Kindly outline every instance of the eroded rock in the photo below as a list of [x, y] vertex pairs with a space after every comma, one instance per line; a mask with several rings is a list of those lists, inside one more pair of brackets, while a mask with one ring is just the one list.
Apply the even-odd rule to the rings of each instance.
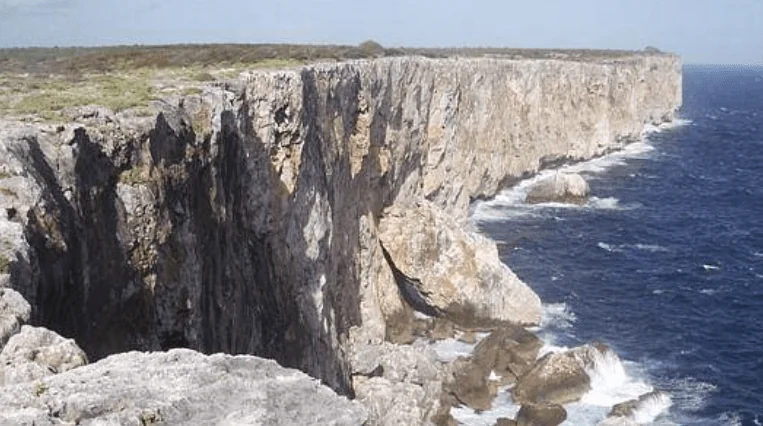
[[12, 289], [0, 287], [0, 350], [2, 350], [8, 340], [12, 336], [20, 331], [23, 324], [30, 320], [31, 308], [30, 304], [17, 292]]
[[561, 405], [579, 400], [591, 387], [591, 380], [585, 368], [591, 368], [596, 359], [601, 356], [602, 348], [586, 345], [563, 352], [549, 353], [538, 360], [532, 367], [519, 381], [512, 391], [513, 398], [517, 403], [550, 404], [557, 404]]
[[607, 415], [613, 424], [617, 421], [630, 422], [637, 424], [641, 424], [653, 421], [654, 417], [663, 411], [671, 405], [671, 400], [668, 394], [657, 390], [639, 396], [637, 399], [631, 400], [615, 405]]
[[283, 368], [273, 361], [250, 356], [233, 356], [218, 354], [207, 356], [187, 349], [175, 349], [168, 352], [146, 353], [132, 352], [111, 356], [96, 363], [45, 378], [34, 384], [27, 383], [6, 387], [0, 393], [0, 424], [41, 424], [76, 423], [82, 425], [110, 424], [129, 425], [162, 424], [185, 425], [214, 424], [227, 425], [291, 425], [300, 424], [361, 425], [367, 420], [367, 413], [361, 405], [337, 395], [318, 381], [296, 370]]
[[549, 405], [523, 404], [518, 413], [516, 418], [517, 426], [557, 426], [563, 423], [567, 416], [566, 410], [560, 405], [553, 404]]
[[578, 174], [573, 174], [557, 172], [551, 176], [541, 180], [531, 187], [526, 197], [525, 201], [532, 204], [550, 202], [555, 202], [581, 204], [586, 202], [590, 192], [589, 186], [583, 177]]
[[515, 326], [506, 326], [494, 331], [484, 339], [480, 341], [473, 351], [474, 362], [482, 367], [488, 374], [492, 372], [501, 378], [499, 380], [502, 385], [514, 384], [535, 362], [543, 343], [537, 336], [521, 327]]
[[30, 382], [48, 376], [64, 372], [87, 364], [87, 357], [83, 350], [71, 339], [67, 339], [48, 329], [23, 325], [19, 333], [10, 338], [0, 354], [0, 385], [10, 385], [18, 383]]
[[379, 225], [380, 240], [397, 275], [398, 281], [410, 303], [419, 310], [438, 313], [462, 326], [470, 326], [501, 321], [529, 324], [537, 324], [540, 317], [540, 298], [499, 259], [495, 243], [478, 234], [465, 231], [458, 221], [448, 216], [430, 202], [420, 202], [410, 206], [393, 206], [385, 211]]

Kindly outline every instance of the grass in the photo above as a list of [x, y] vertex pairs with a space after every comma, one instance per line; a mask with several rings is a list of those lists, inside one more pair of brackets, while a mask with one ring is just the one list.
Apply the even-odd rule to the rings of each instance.
[[182, 95], [201, 94], [203, 85], [218, 79], [230, 79], [247, 69], [277, 68], [292, 67], [318, 61], [331, 61], [404, 55], [421, 55], [434, 58], [458, 56], [480, 57], [495, 56], [514, 58], [564, 58], [568, 60], [586, 60], [613, 59], [641, 54], [662, 54], [653, 50], [636, 52], [626, 51], [483, 48], [411, 48], [389, 49], [370, 39], [357, 46], [323, 45], [246, 44], [88, 47], [46, 48], [0, 48], [0, 114], [52, 121], [66, 120], [66, 108], [90, 105], [102, 105], [116, 112], [137, 108], [146, 114], [151, 100], [173, 94]]
[[4, 255], [0, 254], [0, 273], [2, 274], [6, 274], [10, 273], [10, 260]]

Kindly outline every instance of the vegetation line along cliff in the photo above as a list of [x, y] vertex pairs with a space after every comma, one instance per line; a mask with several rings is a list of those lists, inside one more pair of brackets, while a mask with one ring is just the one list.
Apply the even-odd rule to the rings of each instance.
[[[341, 393], [366, 401], [372, 418], [383, 419], [396, 403], [410, 418], [427, 419], [438, 410], [441, 377], [437, 371], [414, 378], [381, 373], [365, 363], [363, 353], [409, 354], [408, 359], [432, 360], [411, 345], [415, 310], [448, 319], [466, 328], [498, 323], [537, 323], [541, 306], [537, 296], [500, 262], [493, 243], [463, 228], [470, 200], [492, 196], [504, 185], [558, 161], [584, 159], [606, 153], [638, 138], [645, 124], [670, 121], [681, 102], [681, 63], [674, 55], [636, 54], [587, 60], [478, 58], [428, 58], [409, 56], [245, 72], [237, 79], [202, 84], [199, 91], [172, 94], [153, 104], [150, 114], [115, 113], [100, 107], [79, 108], [70, 113], [73, 122], [28, 124], [7, 120], [0, 122], [0, 210], [2, 286], [19, 293], [32, 307], [28, 322], [74, 338], [92, 361], [123, 351], [191, 348], [206, 353], [252, 354], [271, 358], [288, 367], [296, 367]], [[1, 337], [0, 346], [28, 319], [18, 314]]]

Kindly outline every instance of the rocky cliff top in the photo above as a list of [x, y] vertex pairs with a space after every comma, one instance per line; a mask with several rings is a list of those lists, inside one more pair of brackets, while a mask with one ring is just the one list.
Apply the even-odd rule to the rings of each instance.
[[[75, 339], [95, 367], [113, 354], [131, 351], [166, 351], [181, 347], [211, 353], [251, 354], [275, 359], [284, 366], [298, 368], [345, 395], [356, 396], [369, 408], [370, 421], [385, 424], [414, 424], [442, 414], [439, 394], [447, 378], [426, 350], [409, 344], [418, 337], [417, 316], [423, 313], [468, 327], [537, 323], [541, 300], [500, 261], [495, 244], [464, 225], [470, 201], [493, 195], [507, 183], [554, 164], [598, 156], [638, 139], [644, 125], [670, 121], [681, 102], [681, 64], [677, 57], [663, 54], [614, 54], [581, 60], [539, 54], [537, 58], [433, 58], [407, 56], [313, 64], [264, 70], [234, 64], [223, 70], [194, 65], [160, 68], [132, 67], [143, 54], [130, 54], [96, 72], [75, 67], [99, 57], [94, 50], [60, 61], [74, 66], [72, 74], [6, 74], [1, 95], [6, 121], [0, 121], [0, 286], [13, 289], [0, 293], [0, 342], [10, 341], [29, 322]], [[410, 375], [389, 367], [405, 360], [417, 366]], [[26, 363], [12, 374], [16, 377], [39, 369]], [[378, 366], [361, 354], [387, 354]], [[155, 48], [147, 58], [162, 58], [166, 48]]]

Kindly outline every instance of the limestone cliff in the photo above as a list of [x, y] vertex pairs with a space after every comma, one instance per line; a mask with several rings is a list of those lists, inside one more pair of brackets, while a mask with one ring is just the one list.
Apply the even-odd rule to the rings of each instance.
[[[308, 66], [296, 69], [250, 72], [235, 81], [208, 86], [202, 94], [157, 103], [155, 117], [117, 117], [98, 109], [62, 126], [2, 123], [0, 135], [0, 202], [4, 243], [0, 248], [8, 263], [9, 283], [32, 304], [32, 322], [76, 339], [92, 360], [120, 351], [190, 347], [209, 353], [254, 354], [274, 358], [286, 366], [299, 368], [344, 393], [353, 394], [348, 348], [350, 341], [380, 342], [396, 331], [389, 329], [411, 310], [398, 293], [399, 271], [389, 259], [376, 231], [385, 208], [427, 202], [457, 222], [465, 218], [470, 200], [493, 195], [504, 185], [556, 162], [589, 158], [616, 149], [637, 138], [645, 123], [668, 122], [681, 102], [681, 64], [676, 57], [659, 54], [598, 61], [399, 58]], [[502, 315], [502, 319], [529, 318], [519, 312]]]

